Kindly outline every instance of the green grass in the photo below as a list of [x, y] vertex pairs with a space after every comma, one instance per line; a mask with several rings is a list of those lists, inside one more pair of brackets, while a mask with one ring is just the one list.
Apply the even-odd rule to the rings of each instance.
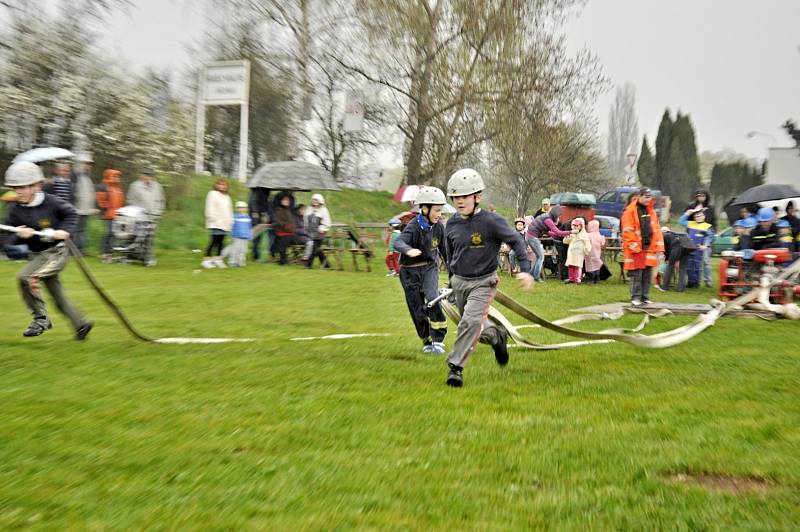
[[[373, 273], [333, 272], [254, 263], [245, 268], [196, 272], [198, 257], [188, 252], [161, 252], [157, 269], [91, 263], [97, 276], [141, 329], [156, 336], [248, 336], [256, 343], [204, 346], [153, 345], [135, 342], [108, 313], [71, 264], [64, 276], [71, 297], [97, 324], [87, 343], [75, 343], [62, 317], [55, 315], [55, 328], [38, 339], [21, 338], [27, 320], [12, 277], [20, 264], [1, 262], [0, 439], [0, 528], [79, 529], [523, 529], [533, 528], [590, 529], [793, 529], [800, 518], [800, 411], [795, 323], [725, 319], [693, 340], [668, 350], [651, 351], [615, 344], [546, 352], [513, 351], [508, 368], [498, 368], [488, 347], [479, 345], [465, 372], [465, 389], [447, 389], [444, 359], [421, 354], [398, 282], [383, 276], [382, 267]], [[500, 287], [551, 318], [566, 316], [571, 308], [626, 299], [626, 286], [616, 282], [601, 286], [566, 286], [551, 281], [523, 295], [506, 276]], [[663, 481], [669, 472], [716, 473], [764, 478], [771, 483], [766, 493], [731, 493]], [[388, 333], [389, 337], [294, 343], [290, 338], [343, 332]], [[659, 300], [707, 302], [713, 291], [657, 294]], [[690, 318], [661, 318], [645, 329], [652, 333], [686, 323]], [[565, 338], [529, 329], [525, 333], [539, 341]], [[589, 329], [609, 324], [578, 324]]]

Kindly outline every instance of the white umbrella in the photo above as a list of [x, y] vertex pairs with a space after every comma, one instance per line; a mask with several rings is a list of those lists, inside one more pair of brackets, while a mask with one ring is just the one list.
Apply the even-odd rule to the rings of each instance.
[[70, 151], [62, 148], [54, 147], [47, 147], [43, 148], [35, 148], [19, 154], [13, 159], [12, 163], [23, 162], [23, 161], [36, 163], [46, 161], [73, 157], [74, 154]]

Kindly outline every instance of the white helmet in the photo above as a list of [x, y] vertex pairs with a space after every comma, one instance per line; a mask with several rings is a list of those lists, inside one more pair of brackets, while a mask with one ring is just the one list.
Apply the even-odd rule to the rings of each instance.
[[312, 200], [317, 200], [321, 205], [325, 205], [325, 201], [323, 196], [321, 194], [317, 193], [315, 195], [314, 193], [311, 197]]
[[44, 178], [41, 168], [37, 165], [31, 162], [24, 161], [12, 164], [6, 171], [5, 176], [5, 185], [11, 187], [20, 187], [30, 185], [42, 181]]
[[423, 187], [421, 187], [415, 199], [415, 203], [422, 205], [426, 204], [437, 205], [443, 205], [447, 202], [444, 193], [439, 188], [427, 186]]
[[455, 172], [450, 178], [447, 185], [447, 195], [451, 197], [458, 196], [465, 196], [481, 192], [485, 187], [484, 183], [479, 173], [473, 169], [465, 168]]

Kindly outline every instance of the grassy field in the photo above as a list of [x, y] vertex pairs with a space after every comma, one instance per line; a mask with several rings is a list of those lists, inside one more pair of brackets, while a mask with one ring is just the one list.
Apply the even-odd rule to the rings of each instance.
[[[55, 329], [34, 340], [20, 336], [28, 321], [13, 276], [22, 264], [0, 261], [0, 529], [461, 529], [796, 529], [800, 518], [800, 357], [796, 349], [797, 324], [725, 318], [695, 339], [669, 350], [653, 351], [612, 344], [548, 352], [513, 351], [509, 367], [500, 369], [487, 346], [479, 346], [465, 371], [465, 389], [446, 388], [444, 357], [421, 354], [397, 279], [385, 278], [380, 253], [374, 273], [341, 272], [253, 263], [242, 269], [198, 271], [199, 256], [189, 250], [203, 245], [202, 196], [210, 183], [196, 180], [174, 198], [159, 233], [159, 265], [154, 269], [89, 261], [98, 278], [141, 330], [154, 336], [253, 337], [255, 343], [193, 346], [146, 344], [133, 340], [108, 312], [71, 264], [63, 277], [70, 295], [97, 324], [87, 343], [76, 343], [63, 317], [54, 314]], [[506, 276], [500, 287], [551, 319], [583, 306], [625, 300], [628, 288], [617, 281], [599, 286], [567, 286], [550, 281], [523, 295]], [[387, 195], [347, 191], [327, 195], [335, 221], [382, 221], [399, 210]], [[653, 294], [660, 301], [707, 302], [714, 291], [702, 289], [683, 293]], [[389, 336], [297, 342], [290, 339], [334, 333], [377, 333]], [[657, 319], [645, 332], [660, 332], [689, 322], [686, 316]], [[567, 338], [528, 328], [530, 338], [549, 343]], [[608, 323], [585, 323], [586, 330], [608, 327]]]
[[[132, 340], [108, 313], [71, 265], [65, 276], [70, 295], [98, 323], [87, 343], [75, 343], [62, 317], [55, 317], [55, 329], [34, 340], [19, 335], [27, 320], [12, 278], [19, 264], [1, 262], [0, 439], [0, 528], [85, 529], [395, 529], [650, 528], [715, 529], [719, 528], [792, 529], [800, 519], [800, 414], [795, 323], [725, 319], [693, 341], [661, 352], [614, 344], [538, 353], [513, 350], [510, 366], [500, 370], [487, 347], [481, 345], [465, 371], [466, 388], [447, 389], [444, 358], [421, 354], [398, 283], [382, 273], [332, 272], [254, 263], [245, 268], [196, 272], [197, 257], [189, 252], [163, 252], [157, 269], [92, 263], [98, 277], [143, 331], [158, 336], [254, 336], [256, 343], [206, 346], [149, 345]], [[565, 316], [574, 307], [625, 299], [626, 288], [617, 282], [602, 286], [566, 286], [551, 281], [524, 295], [506, 278], [501, 286], [550, 318]], [[672, 475], [731, 474], [754, 485], [728, 490], [671, 480]], [[360, 332], [383, 333], [391, 336], [315, 342], [290, 341], [291, 337]], [[713, 293], [705, 289], [684, 294], [657, 294], [664, 301], [706, 301]], [[647, 329], [658, 332], [687, 322], [687, 318], [659, 319]], [[533, 339], [556, 340], [554, 335], [527, 330]]]

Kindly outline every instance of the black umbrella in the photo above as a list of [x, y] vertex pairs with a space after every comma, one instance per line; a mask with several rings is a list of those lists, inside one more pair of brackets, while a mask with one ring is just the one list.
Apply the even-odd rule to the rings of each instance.
[[779, 200], [789, 198], [800, 197], [800, 192], [794, 187], [790, 185], [772, 184], [763, 184], [751, 188], [745, 191], [735, 198], [731, 203], [733, 205], [744, 205], [757, 203], [774, 200]]
[[763, 184], [748, 189], [730, 201], [725, 205], [724, 209], [731, 223], [739, 218], [739, 211], [741, 207], [747, 207], [750, 212], [754, 214], [758, 209], [758, 204], [762, 202], [800, 197], [800, 191], [791, 185], [773, 184]]

